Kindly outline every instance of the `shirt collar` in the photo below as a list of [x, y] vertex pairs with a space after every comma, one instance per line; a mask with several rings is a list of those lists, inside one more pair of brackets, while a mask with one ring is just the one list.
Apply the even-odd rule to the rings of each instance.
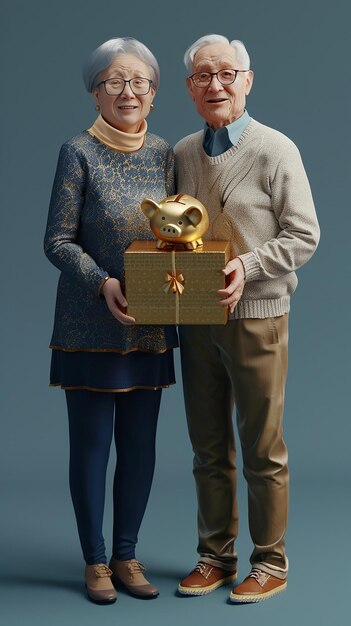
[[240, 137], [244, 130], [245, 130], [251, 119], [247, 111], [245, 110], [242, 116], [230, 124], [215, 131], [206, 123], [204, 127], [204, 133], [203, 146], [205, 151], [208, 156], [218, 156], [237, 144]]

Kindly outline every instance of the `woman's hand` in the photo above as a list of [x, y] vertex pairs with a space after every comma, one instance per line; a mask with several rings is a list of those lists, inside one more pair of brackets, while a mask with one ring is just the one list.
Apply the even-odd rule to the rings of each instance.
[[119, 280], [114, 278], [109, 278], [102, 287], [101, 292], [104, 296], [108, 307], [113, 316], [120, 322], [124, 324], [134, 324], [135, 320], [134, 318], [125, 314], [125, 311], [128, 304], [122, 292]]

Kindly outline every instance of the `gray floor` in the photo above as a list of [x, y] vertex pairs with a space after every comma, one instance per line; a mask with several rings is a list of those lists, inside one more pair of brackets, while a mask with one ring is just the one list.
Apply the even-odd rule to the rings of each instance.
[[[85, 598], [82, 580], [83, 569], [67, 487], [62, 476], [49, 484], [45, 476], [35, 483], [29, 478], [20, 485], [8, 484], [4, 491], [5, 506], [1, 518], [3, 542], [1, 550], [1, 593], [0, 610], [3, 624], [12, 625], [91, 625], [116, 623], [126, 625], [177, 625], [248, 624], [297, 626], [343, 624], [346, 618], [346, 585], [348, 572], [346, 533], [350, 520], [350, 505], [345, 498], [348, 488], [346, 484], [292, 481], [292, 498], [288, 539], [290, 572], [287, 592], [258, 605], [234, 606], [227, 603], [229, 588], [222, 588], [203, 598], [184, 598], [174, 595], [178, 581], [194, 565], [196, 540], [194, 495], [191, 475], [181, 480], [166, 476], [159, 471], [156, 475], [149, 506], [140, 536], [138, 558], [147, 564], [150, 579], [159, 586], [161, 594], [157, 600], [140, 601], [120, 592], [116, 604], [109, 606], [95, 606]], [[241, 514], [241, 531], [237, 546], [239, 554], [239, 579], [247, 574], [250, 543], [247, 532], [245, 495], [243, 485], [239, 495]], [[111, 532], [111, 510], [107, 506], [105, 534], [109, 540]]]

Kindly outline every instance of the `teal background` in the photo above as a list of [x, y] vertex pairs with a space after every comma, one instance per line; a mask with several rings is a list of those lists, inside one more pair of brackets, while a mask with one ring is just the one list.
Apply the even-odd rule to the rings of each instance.
[[[350, 271], [349, 267], [350, 211], [349, 201], [350, 157], [349, 3], [345, 0], [323, 1], [234, 0], [159, 2], [92, 0], [30, 1], [2, 0], [0, 52], [2, 93], [1, 138], [1, 362], [1, 505], [0, 614], [7, 625], [81, 624], [165, 625], [251, 624], [258, 619], [260, 624], [342, 624], [346, 615], [349, 551], [347, 530], [350, 526], [350, 426], [347, 388], [350, 383]], [[171, 144], [203, 126], [185, 89], [182, 53], [196, 38], [212, 31], [245, 41], [256, 77], [247, 105], [252, 117], [287, 134], [299, 146], [309, 177], [322, 230], [321, 244], [311, 262], [298, 272], [300, 283], [292, 302], [290, 321], [290, 355], [285, 417], [285, 437], [289, 446], [292, 496], [288, 542], [290, 571], [288, 592], [257, 606], [235, 607], [227, 604], [228, 589], [221, 589], [204, 598], [179, 598], [174, 595], [179, 578], [189, 571], [196, 561], [196, 502], [191, 470], [192, 456], [186, 428], [177, 353], [178, 386], [164, 392], [158, 436], [158, 459], [154, 486], [140, 536], [138, 557], [149, 566], [150, 577], [162, 590], [156, 602], [141, 602], [121, 593], [115, 606], [97, 607], [87, 602], [82, 593], [82, 562], [67, 483], [68, 446], [64, 393], [48, 388], [49, 350], [58, 273], [43, 256], [42, 244], [51, 189], [60, 144], [92, 124], [95, 117], [93, 100], [85, 91], [80, 75], [82, 62], [91, 50], [112, 36], [132, 35], [148, 45], [160, 61], [161, 85], [148, 121], [150, 130], [164, 136]], [[240, 475], [239, 496], [241, 519], [239, 541], [240, 577], [246, 576], [251, 548], [247, 527], [246, 487]], [[105, 533], [109, 548], [111, 535], [111, 472], [107, 489]]]

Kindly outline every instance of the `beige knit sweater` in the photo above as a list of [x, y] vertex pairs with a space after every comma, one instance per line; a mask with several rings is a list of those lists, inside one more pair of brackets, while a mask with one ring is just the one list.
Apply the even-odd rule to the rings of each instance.
[[239, 256], [244, 264], [246, 279], [244, 291], [232, 317], [237, 318], [263, 318], [282, 315], [288, 312], [290, 307], [290, 296], [298, 285], [295, 270], [304, 264], [312, 255], [319, 241], [319, 229], [310, 188], [298, 149], [288, 137], [251, 119], [237, 144], [219, 156], [207, 157], [202, 145], [203, 131], [185, 137], [175, 147], [177, 179], [177, 192], [189, 194], [199, 199], [207, 208], [210, 219], [210, 227], [204, 239], [231, 241], [233, 257]]

